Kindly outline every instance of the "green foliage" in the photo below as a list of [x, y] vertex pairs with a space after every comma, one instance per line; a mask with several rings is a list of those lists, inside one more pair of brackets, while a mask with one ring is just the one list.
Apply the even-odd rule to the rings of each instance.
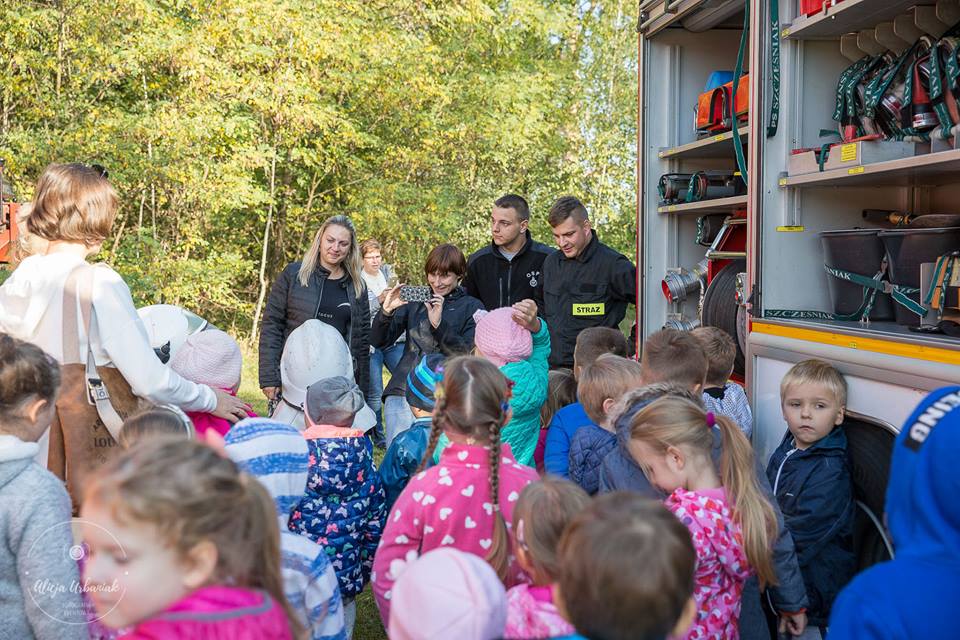
[[605, 240], [634, 255], [635, 78], [635, 4], [619, 0], [574, 3], [549, 0], [122, 0], [102, 4], [77, 0], [7, 0], [0, 9], [0, 156], [22, 199], [29, 199], [35, 179], [48, 162], [79, 161], [104, 163], [121, 196], [121, 211], [103, 254], [127, 279], [138, 303], [175, 302], [194, 309], [223, 326], [249, 333], [260, 284], [258, 274], [265, 224], [270, 216], [266, 281], [305, 250], [322, 219], [337, 212], [352, 215], [362, 237], [378, 237], [404, 278], [419, 280], [425, 254], [438, 242], [453, 241], [469, 252], [488, 240], [487, 218], [491, 201], [508, 190], [526, 195], [532, 205], [538, 238], [550, 241], [545, 212], [557, 196], [574, 192], [587, 202]]

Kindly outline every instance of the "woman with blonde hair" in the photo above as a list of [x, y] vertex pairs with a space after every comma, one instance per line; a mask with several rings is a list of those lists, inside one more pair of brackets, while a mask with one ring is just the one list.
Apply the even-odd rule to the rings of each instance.
[[[25, 231], [36, 239], [37, 253], [24, 259], [0, 289], [0, 330], [41, 347], [62, 365], [76, 361], [71, 357], [89, 352], [101, 372], [104, 367], [116, 369], [135, 396], [156, 405], [170, 404], [186, 411], [209, 412], [233, 422], [246, 416], [244, 403], [225, 392], [187, 381], [161, 363], [151, 348], [126, 283], [114, 270], [104, 264], [89, 265], [87, 260], [97, 253], [111, 232], [118, 206], [118, 197], [103, 167], [75, 163], [49, 165], [40, 176], [25, 224]], [[82, 438], [88, 434], [69, 434], [83, 425], [61, 424], [54, 442], [68, 449], [73, 435]], [[47, 435], [43, 436], [39, 460], [46, 465]], [[71, 452], [51, 449], [51, 455], [71, 457]], [[70, 488], [76, 498], [76, 486]]]
[[265, 396], [272, 401], [278, 400], [281, 386], [280, 361], [284, 345], [290, 333], [308, 320], [316, 318], [336, 329], [350, 347], [356, 382], [365, 395], [369, 387], [370, 331], [370, 307], [362, 274], [362, 259], [353, 222], [348, 216], [336, 215], [324, 221], [302, 261], [290, 263], [277, 278], [271, 290], [264, 314], [259, 343], [259, 384]]

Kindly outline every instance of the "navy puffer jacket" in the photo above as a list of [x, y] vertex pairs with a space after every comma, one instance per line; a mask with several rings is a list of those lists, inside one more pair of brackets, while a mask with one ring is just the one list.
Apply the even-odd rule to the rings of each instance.
[[784, 517], [786, 527], [792, 535], [809, 600], [808, 617], [813, 624], [826, 624], [833, 603], [842, 588], [850, 581], [855, 571], [855, 557], [853, 551], [853, 531], [855, 507], [846, 436], [842, 428], [837, 426], [830, 434], [805, 450], [797, 449], [792, 434], [788, 433], [769, 461], [767, 474]]
[[569, 456], [569, 471], [570, 479], [582, 487], [588, 494], [593, 495], [598, 492], [600, 470], [606, 456], [617, 447], [617, 436], [594, 424], [579, 427], [571, 441]]
[[384, 494], [380, 476], [374, 465], [371, 441], [366, 437], [310, 438], [309, 429], [306, 433], [310, 460], [306, 493], [290, 519], [289, 530], [306, 536], [323, 547], [337, 575], [342, 597], [349, 598], [360, 594], [369, 578], [373, 560], [385, 522]]

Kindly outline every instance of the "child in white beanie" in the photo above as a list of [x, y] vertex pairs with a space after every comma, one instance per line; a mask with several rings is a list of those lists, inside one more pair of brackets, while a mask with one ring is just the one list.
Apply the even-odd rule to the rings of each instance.
[[[182, 377], [193, 382], [206, 385], [236, 395], [241, 379], [242, 357], [239, 345], [231, 336], [221, 330], [209, 329], [189, 336], [181, 347], [171, 357], [169, 366]], [[194, 424], [196, 435], [202, 439], [209, 428], [224, 436], [232, 425], [229, 421], [207, 413], [187, 412], [188, 416]], [[248, 416], [257, 417], [254, 413], [248, 410]]]

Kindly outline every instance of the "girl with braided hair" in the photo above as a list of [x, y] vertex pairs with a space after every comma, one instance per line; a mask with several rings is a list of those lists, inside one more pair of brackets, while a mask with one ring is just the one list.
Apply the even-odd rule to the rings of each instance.
[[[508, 532], [514, 507], [523, 488], [539, 478], [534, 469], [517, 463], [508, 444], [501, 442], [501, 430], [511, 417], [511, 385], [494, 364], [481, 357], [464, 356], [450, 359], [444, 367], [442, 384], [437, 387], [430, 438], [420, 470], [403, 490], [390, 513], [374, 563], [372, 580], [374, 592], [385, 626], [389, 623], [392, 586], [408, 564], [430, 549], [448, 546], [476, 555], [488, 561], [508, 587], [528, 579], [513, 559], [511, 538]], [[424, 469], [440, 438], [444, 433], [451, 443], [443, 452], [437, 465]]]

